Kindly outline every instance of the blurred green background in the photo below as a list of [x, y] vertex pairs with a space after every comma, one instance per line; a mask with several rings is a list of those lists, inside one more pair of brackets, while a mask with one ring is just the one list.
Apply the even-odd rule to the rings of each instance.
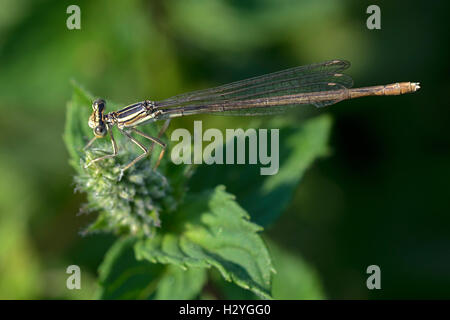
[[[450, 139], [447, 130], [450, 113], [446, 96], [450, 88], [450, 66], [448, 36], [448, 1], [400, 1], [284, 0], [80, 1], [82, 30], [68, 30], [66, 8], [73, 2], [51, 1], [0, 0], [0, 298], [91, 298], [99, 264], [114, 238], [108, 235], [82, 237], [78, 233], [93, 217], [76, 216], [84, 196], [73, 192], [72, 174], [62, 136], [67, 102], [71, 95], [70, 79], [75, 79], [96, 95], [126, 104], [145, 99], [162, 99], [185, 91], [205, 88], [285, 68], [336, 58], [348, 59], [354, 66], [347, 72], [355, 79], [355, 86], [385, 84], [398, 81], [420, 81], [423, 87], [417, 94], [398, 97], [368, 98], [345, 102], [316, 112], [333, 114], [334, 122], [331, 139], [332, 155], [315, 163], [303, 179], [287, 212], [266, 231], [275, 242], [304, 258], [317, 271], [326, 297], [339, 299], [450, 298], [450, 220], [449, 183]], [[67, 291], [65, 268], [72, 264], [80, 265], [83, 271], [83, 290]], [[370, 291], [365, 286], [367, 265], [380, 265], [382, 273], [382, 290]], [[366, 9], [371, 3], [381, 6], [381, 30], [368, 30]], [[237, 126], [235, 118], [211, 117], [211, 121], [233, 129]], [[188, 125], [194, 118], [173, 121], [172, 127]]]

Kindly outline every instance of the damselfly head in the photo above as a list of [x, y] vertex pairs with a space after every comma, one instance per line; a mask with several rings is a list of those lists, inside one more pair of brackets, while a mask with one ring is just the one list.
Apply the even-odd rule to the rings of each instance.
[[93, 129], [94, 134], [97, 138], [101, 138], [105, 136], [107, 132], [107, 129], [103, 119], [103, 110], [104, 112], [106, 102], [102, 99], [98, 99], [93, 102], [92, 107], [93, 111], [90, 117], [89, 116], [89, 121], [88, 123], [89, 127]]

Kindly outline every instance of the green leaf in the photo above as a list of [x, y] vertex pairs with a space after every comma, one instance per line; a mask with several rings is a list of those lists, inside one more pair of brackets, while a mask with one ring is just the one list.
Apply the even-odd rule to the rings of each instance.
[[156, 289], [159, 277], [164, 270], [164, 266], [156, 264], [152, 264], [147, 261], [136, 261], [132, 247], [137, 239], [129, 237], [119, 240], [109, 249], [99, 269], [99, 280], [101, 288], [98, 297], [102, 299], [146, 299], [150, 298]]
[[206, 272], [205, 268], [189, 268], [186, 270], [174, 265], [167, 265], [165, 272], [159, 283], [155, 298], [161, 300], [184, 300], [196, 298], [199, 294], [206, 280]]
[[173, 219], [177, 223], [167, 227], [152, 238], [137, 242], [135, 248], [137, 258], [159, 263], [180, 265], [186, 268], [197, 267], [215, 267], [227, 281], [231, 281], [244, 288], [248, 289], [265, 298], [270, 298], [271, 274], [274, 270], [266, 246], [257, 232], [261, 231], [260, 227], [250, 222], [248, 214], [235, 202], [234, 197], [226, 192], [223, 186], [219, 186], [214, 190], [187, 197], [184, 206], [180, 207]]
[[272, 293], [274, 299], [290, 299], [294, 300], [307, 299], [323, 299], [325, 298], [321, 284], [317, 274], [314, 269], [310, 266], [299, 256], [282, 249], [274, 243], [268, 241], [269, 250], [272, 256], [277, 273], [273, 277]]
[[92, 137], [92, 131], [87, 124], [91, 110], [90, 106], [93, 100], [93, 96], [79, 86], [76, 82], [72, 81], [73, 90], [72, 99], [68, 102], [67, 107], [65, 130], [63, 136], [65, 143], [70, 155], [70, 164], [80, 173], [80, 161], [83, 156], [82, 150], [88, 141], [88, 137]]
[[328, 142], [332, 121], [331, 117], [327, 115], [322, 115], [302, 122], [285, 119], [276, 119], [263, 126], [267, 128], [279, 128], [280, 140], [279, 139], [280, 151], [279, 155], [280, 167], [277, 174], [265, 176], [260, 175], [260, 165], [204, 165], [198, 168], [192, 180], [192, 189], [201, 190], [219, 183], [225, 185], [230, 192], [236, 195], [238, 201], [251, 215], [252, 221], [265, 226], [275, 221], [285, 209], [289, 203], [294, 192], [305, 172], [317, 158], [328, 154]]
[[209, 272], [209, 277], [210, 285], [205, 289], [210, 289], [209, 291], [205, 290], [203, 294], [202, 298], [208, 300], [214, 299], [227, 300], [258, 300], [259, 298], [256, 294], [251, 291], [242, 288], [236, 285], [235, 283], [227, 281], [223, 278], [217, 270], [213, 269]]
[[[272, 241], [266, 241], [271, 255], [276, 272], [273, 276], [272, 281], [272, 297], [275, 299], [307, 300], [318, 299], [325, 299], [323, 289], [317, 272], [309, 265], [304, 260], [301, 256], [288, 251], [281, 248]], [[217, 272], [210, 272], [211, 287], [214, 288], [213, 293], [205, 292], [205, 294], [209, 294], [216, 298], [222, 299], [253, 300], [259, 298], [251, 292], [243, 289], [232, 283], [224, 281]]]
[[198, 296], [204, 284], [206, 277], [206, 273], [204, 268], [191, 268], [184, 270], [179, 267], [172, 265], [155, 264], [145, 260], [139, 261], [135, 258], [133, 247], [137, 239], [129, 237], [119, 240], [111, 247], [99, 269], [99, 280], [101, 288], [98, 293], [98, 298], [103, 299], [192, 299]]

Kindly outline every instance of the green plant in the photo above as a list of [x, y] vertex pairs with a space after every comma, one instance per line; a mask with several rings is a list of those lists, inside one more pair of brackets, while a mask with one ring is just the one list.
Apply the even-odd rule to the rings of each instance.
[[[260, 176], [258, 170], [251, 170], [245, 166], [216, 166], [213, 179], [204, 179], [211, 171], [186, 165], [175, 165], [166, 158], [156, 172], [148, 160], [142, 161], [125, 172], [119, 182], [120, 167], [140, 152], [123, 141], [120, 135], [115, 134], [120, 150], [118, 157], [84, 168], [87, 161], [111, 149], [110, 140], [96, 142], [96, 147], [89, 151], [82, 150], [92, 133], [87, 124], [93, 97], [74, 83], [73, 97], [68, 105], [66, 127], [64, 137], [70, 156], [70, 162], [76, 171], [75, 181], [77, 189], [87, 194], [88, 201], [83, 210], [99, 212], [96, 220], [86, 228], [85, 233], [104, 231], [117, 233], [119, 238], [106, 255], [99, 271], [100, 291], [97, 298], [120, 299], [170, 299], [215, 298], [321, 298], [322, 293], [314, 272], [299, 258], [279, 248], [272, 242], [261, 237], [262, 227], [274, 222], [287, 206], [304, 172], [315, 159], [327, 153], [327, 142], [332, 119], [325, 115], [298, 123], [292, 121], [276, 120], [270, 124], [281, 128], [280, 170], [275, 176]], [[147, 134], [156, 135], [157, 126], [148, 125], [142, 128]], [[109, 109], [120, 108], [116, 104], [108, 102]], [[236, 196], [227, 191], [225, 185], [233, 188]]]

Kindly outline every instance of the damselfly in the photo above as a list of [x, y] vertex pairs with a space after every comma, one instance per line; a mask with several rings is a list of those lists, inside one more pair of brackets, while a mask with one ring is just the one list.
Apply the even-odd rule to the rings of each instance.
[[[92, 103], [93, 112], [89, 119], [89, 126], [93, 129], [94, 137], [90, 140], [85, 149], [91, 146], [96, 139], [105, 137], [108, 133], [112, 143], [113, 153], [92, 160], [89, 164], [117, 156], [118, 148], [111, 129], [116, 125], [117, 129], [144, 152], [123, 168], [122, 172], [150, 154], [155, 143], [162, 147], [155, 169], [159, 164], [165, 152], [166, 144], [159, 139], [168, 127], [171, 118], [198, 114], [214, 114], [252, 116], [266, 114], [277, 114], [283, 112], [290, 107], [304, 105], [313, 105], [317, 107], [322, 107], [334, 104], [344, 100], [368, 96], [398, 95], [417, 91], [420, 87], [418, 82], [403, 82], [385, 85], [356, 88], [352, 88], [353, 82], [351, 77], [340, 72], [351, 66], [349, 62], [341, 60], [333, 60], [320, 63], [297, 67], [212, 88], [179, 95], [160, 101], [152, 101], [148, 100], [132, 104], [121, 110], [104, 114], [105, 106], [105, 101], [100, 99]], [[157, 138], [150, 136], [136, 129], [136, 126], [159, 120], [166, 120]], [[133, 137], [131, 133], [139, 135], [151, 141], [151, 147], [147, 147]]]

